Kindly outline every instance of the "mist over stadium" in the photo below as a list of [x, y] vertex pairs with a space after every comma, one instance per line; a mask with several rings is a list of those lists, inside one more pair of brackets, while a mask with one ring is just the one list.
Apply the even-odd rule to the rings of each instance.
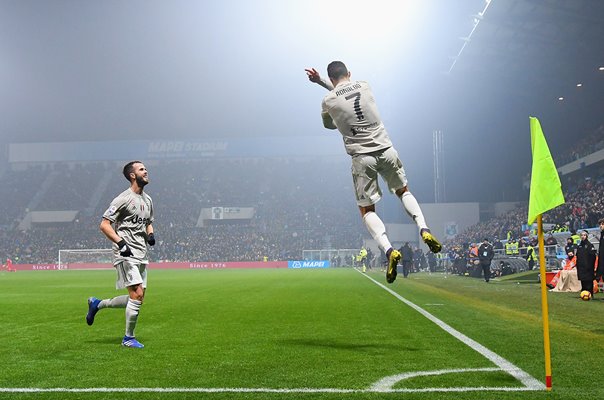
[[[529, 116], [539, 117], [559, 168], [595, 152], [596, 157], [565, 169], [565, 187], [577, 186], [576, 171], [588, 165], [594, 180], [601, 172], [602, 111], [604, 70], [601, 18], [604, 6], [594, 2], [472, 1], [378, 1], [370, 7], [362, 2], [297, 2], [257, 1], [193, 2], [77, 2], [3, 1], [0, 6], [0, 82], [4, 91], [0, 105], [4, 235], [11, 237], [31, 211], [72, 211], [77, 225], [95, 225], [113, 185], [120, 185], [119, 164], [134, 158], [148, 162], [152, 184], [147, 189], [158, 197], [158, 222], [164, 232], [197, 224], [202, 207], [254, 207], [254, 219], [265, 229], [286, 229], [299, 240], [308, 225], [328, 223], [337, 232], [342, 219], [324, 220], [325, 216], [343, 213], [356, 230], [347, 247], [359, 247], [363, 234], [351, 196], [348, 161], [339, 134], [324, 130], [320, 122], [320, 102], [325, 93], [306, 79], [303, 68], [314, 66], [324, 75], [327, 62], [343, 59], [356, 79], [367, 80], [373, 87], [386, 128], [403, 161], [412, 191], [423, 205], [473, 203], [467, 221], [457, 221], [452, 206], [437, 207], [442, 215], [432, 215], [440, 236], [445, 223], [456, 222], [460, 229], [495, 216], [503, 203], [527, 201], [530, 170]], [[410, 224], [393, 197], [387, 195], [378, 205], [388, 224]], [[331, 247], [331, 233], [299, 247]], [[288, 220], [278, 221], [269, 214], [278, 209]], [[265, 173], [288, 168], [290, 173], [277, 177]], [[434, 132], [440, 132], [442, 143], [435, 147]], [[44, 224], [32, 224], [45, 235]], [[362, 21], [364, 29], [350, 29]]]
[[[136, 395], [137, 399], [374, 399], [383, 395], [424, 399], [533, 399], [549, 390], [548, 397], [580, 400], [604, 397], [604, 390], [594, 377], [604, 345], [601, 317], [604, 305], [604, 263], [595, 260], [604, 245], [604, 0], [333, 0], [329, 1], [227, 0], [0, 0], [0, 333], [0, 397], [99, 400]], [[376, 192], [364, 161], [372, 158], [388, 161], [387, 180], [379, 179], [383, 196], [373, 209]], [[342, 113], [322, 111], [322, 105], [346, 97]], [[529, 224], [537, 198], [547, 205], [537, 211], [539, 224]], [[409, 179], [407, 192], [396, 152]], [[532, 169], [534, 160], [545, 161], [547, 167]]]

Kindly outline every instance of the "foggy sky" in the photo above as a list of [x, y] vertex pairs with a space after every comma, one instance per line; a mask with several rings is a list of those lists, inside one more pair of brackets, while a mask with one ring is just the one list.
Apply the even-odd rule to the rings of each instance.
[[[411, 187], [416, 189], [427, 202], [432, 200], [432, 131], [439, 128], [445, 132], [447, 196], [452, 201], [504, 200], [502, 192], [518, 191], [522, 178], [530, 169], [529, 115], [539, 116], [553, 151], [561, 151], [602, 122], [602, 80], [596, 77], [588, 91], [593, 97], [560, 105], [555, 94], [573, 87], [575, 78], [584, 80], [603, 44], [592, 45], [589, 35], [581, 35], [573, 54], [565, 53], [578, 38], [565, 37], [582, 25], [575, 12], [538, 11], [540, 1], [494, 0], [450, 75], [445, 74], [473, 26], [473, 16], [484, 8], [485, 0], [341, 1], [279, 1], [275, 0], [171, 1], [0, 0], [0, 139], [1, 143], [96, 140], [179, 139], [211, 140], [216, 138], [259, 137], [259, 142], [280, 136], [309, 137], [338, 134], [321, 128], [320, 105], [325, 89], [307, 82], [304, 67], [315, 67], [324, 75], [329, 61], [344, 60], [356, 79], [367, 80], [373, 88], [383, 120], [408, 172]], [[513, 23], [518, 37], [502, 40], [501, 29]], [[513, 46], [528, 50], [520, 54]], [[567, 16], [575, 25], [568, 28]], [[604, 15], [591, 17], [601, 21]]]

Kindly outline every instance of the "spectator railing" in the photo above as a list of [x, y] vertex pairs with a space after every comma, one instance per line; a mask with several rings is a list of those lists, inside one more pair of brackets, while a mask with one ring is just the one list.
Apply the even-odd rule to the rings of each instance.
[[[522, 257], [526, 258], [528, 250], [528, 247], [519, 247], [516, 252], [512, 253], [508, 252], [511, 250], [501, 249], [495, 249], [494, 252], [496, 256], [511, 256]], [[546, 257], [556, 257], [559, 253], [560, 249], [564, 253], [564, 249], [558, 245], [545, 245], [544, 248]], [[539, 257], [539, 249], [538, 245], [533, 247], [537, 261]]]

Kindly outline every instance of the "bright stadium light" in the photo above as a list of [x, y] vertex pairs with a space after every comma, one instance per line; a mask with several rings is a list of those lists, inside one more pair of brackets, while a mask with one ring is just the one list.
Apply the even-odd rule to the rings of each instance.
[[[327, 2], [317, 2], [316, 12], [311, 16], [315, 21], [314, 25], [324, 31], [322, 35], [324, 39], [337, 41], [339, 47], [347, 45], [357, 50], [363, 48], [360, 46], [382, 47], [389, 50], [402, 38], [406, 37], [405, 33], [413, 31], [420, 23], [421, 19], [418, 14], [422, 8], [421, 2], [406, 0], [376, 0], [369, 2], [362, 0], [331, 0]], [[304, 19], [309, 17], [305, 14]]]

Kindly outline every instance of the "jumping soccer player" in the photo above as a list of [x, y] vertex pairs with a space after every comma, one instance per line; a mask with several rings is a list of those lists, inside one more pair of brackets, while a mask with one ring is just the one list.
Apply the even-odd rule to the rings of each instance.
[[134, 331], [145, 293], [147, 280], [147, 244], [153, 246], [155, 242], [153, 224], [153, 203], [151, 197], [142, 190], [149, 183], [147, 170], [141, 161], [131, 161], [123, 167], [123, 174], [130, 183], [130, 187], [115, 198], [103, 215], [100, 230], [113, 244], [114, 259], [113, 263], [117, 273], [116, 289], [122, 289], [127, 288], [129, 294], [103, 300], [91, 296], [88, 300], [88, 312], [86, 316], [87, 325], [93, 325], [96, 313], [102, 308], [125, 308], [126, 330], [121, 344], [126, 347], [143, 348], [143, 344], [136, 340]]
[[429, 230], [417, 200], [408, 190], [407, 180], [403, 166], [382, 122], [371, 89], [366, 81], [351, 81], [350, 74], [343, 62], [335, 61], [328, 65], [327, 70], [330, 82], [323, 80], [314, 68], [305, 69], [309, 80], [322, 86], [330, 91], [322, 101], [322, 118], [324, 127], [328, 129], [338, 129], [342, 135], [346, 151], [352, 158], [352, 175], [357, 201], [363, 221], [371, 235], [388, 257], [388, 266], [385, 279], [391, 284], [396, 279], [398, 262], [401, 257], [400, 252], [393, 248], [386, 234], [385, 226], [375, 211], [375, 205], [381, 198], [382, 193], [378, 183], [378, 174], [382, 176], [390, 191], [398, 196], [405, 210], [418, 226], [422, 239], [433, 253], [438, 253], [442, 246]]

